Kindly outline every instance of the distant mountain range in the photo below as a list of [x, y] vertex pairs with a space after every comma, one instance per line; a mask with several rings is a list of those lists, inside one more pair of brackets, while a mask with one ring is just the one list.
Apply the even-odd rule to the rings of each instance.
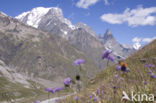
[[[94, 32], [92, 28], [87, 25], [83, 23], [78, 23], [74, 25], [67, 19], [63, 17], [63, 14], [61, 9], [56, 7], [48, 8], [39, 7], [31, 10], [32, 11], [25, 12], [16, 17], [18, 19], [24, 23], [28, 25], [32, 26], [41, 30], [51, 32], [54, 34], [59, 35], [67, 39], [71, 44], [87, 53], [90, 57], [92, 55], [95, 53], [88, 53], [86, 52], [90, 52], [94, 49], [95, 51], [95, 47], [99, 52], [100, 50], [96, 48], [104, 49], [103, 48], [107, 49], [112, 50], [113, 54], [117, 56], [117, 58], [123, 59], [127, 57], [135, 51], [137, 50], [131, 46], [126, 46], [121, 44], [117, 42], [109, 30], [106, 30], [106, 32], [104, 35], [104, 37], [98, 37], [96, 33]], [[98, 53], [97, 51], [96, 53]], [[95, 59], [94, 57], [93, 59]], [[79, 38], [81, 39], [78, 39]]]

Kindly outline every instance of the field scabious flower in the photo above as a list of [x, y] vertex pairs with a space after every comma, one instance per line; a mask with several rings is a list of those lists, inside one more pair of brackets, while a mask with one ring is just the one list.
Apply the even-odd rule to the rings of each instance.
[[74, 61], [74, 65], [77, 66], [81, 64], [85, 63], [85, 60], [81, 59], [78, 59]]
[[114, 61], [114, 57], [112, 56], [111, 51], [107, 50], [106, 49], [103, 53], [101, 58], [103, 59], [107, 59], [108, 61], [107, 62], [107, 67], [109, 63], [109, 61], [111, 61], [113, 62]]
[[90, 95], [89, 98], [90, 100], [92, 97], [92, 95]]
[[62, 87], [58, 87], [53, 90], [55, 92], [53, 93], [60, 91], [64, 89]]
[[40, 103], [40, 101], [34, 101], [34, 103]]
[[52, 88], [45, 88], [45, 91], [49, 92], [53, 92]]
[[102, 59], [107, 59], [111, 61], [114, 61], [114, 57], [111, 55], [111, 51], [107, 50], [105, 50], [102, 55]]
[[147, 73], [151, 74], [152, 72], [150, 69]]
[[65, 86], [69, 86], [71, 82], [71, 78], [67, 77], [69, 78], [67, 78], [64, 80], [64, 84]]
[[156, 78], [156, 76], [153, 72], [150, 77], [154, 79]]
[[77, 101], [78, 100], [78, 96], [75, 96], [74, 99], [75, 100]]
[[116, 71], [117, 71], [121, 70], [121, 66], [119, 65], [116, 66]]
[[114, 78], [117, 78], [118, 76], [118, 74], [114, 74]]
[[96, 94], [99, 95], [100, 91], [99, 87], [96, 91]]
[[93, 101], [97, 101], [97, 98], [95, 97], [93, 97]]

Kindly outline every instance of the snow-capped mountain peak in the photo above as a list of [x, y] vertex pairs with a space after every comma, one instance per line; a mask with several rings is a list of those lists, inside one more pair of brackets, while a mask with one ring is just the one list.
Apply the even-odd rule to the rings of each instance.
[[61, 9], [57, 7], [51, 7], [47, 8], [41, 7], [36, 7], [38, 8], [33, 8], [32, 10], [25, 12], [15, 17], [16, 18], [23, 22], [24, 23], [28, 25], [32, 26], [36, 28], [40, 28], [40, 25], [44, 24], [43, 23], [43, 22], [47, 25], [56, 24], [57, 27], [58, 23], [59, 22], [60, 22], [67, 25], [69, 29], [70, 28], [72, 30], [76, 29], [75, 28], [74, 24], [73, 26], [72, 24], [68, 19], [64, 18], [63, 13]]
[[133, 48], [137, 50], [140, 49], [141, 45], [139, 42], [135, 42], [137, 43], [133, 44]]
[[[26, 22], [26, 24], [27, 24], [36, 28], [37, 28], [39, 23], [42, 18], [51, 8], [38, 7], [31, 10], [32, 11], [25, 12], [21, 14], [20, 15], [15, 17], [16, 18], [22, 21]], [[26, 17], [28, 18], [25, 18]]]

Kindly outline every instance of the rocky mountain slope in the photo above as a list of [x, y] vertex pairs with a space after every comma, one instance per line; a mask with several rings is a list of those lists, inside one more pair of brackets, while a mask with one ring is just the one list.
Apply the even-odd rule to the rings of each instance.
[[[58, 36], [51, 33], [41, 31], [30, 26], [24, 24], [15, 19], [3, 14], [4, 13], [0, 13], [0, 60], [3, 61], [6, 66], [10, 67], [11, 70], [22, 75], [27, 77], [31, 77], [33, 81], [37, 82], [42, 85], [47, 86], [54, 87], [63, 85], [62, 82], [66, 77], [70, 77], [74, 79], [75, 79], [75, 75], [77, 70], [73, 63], [76, 59], [81, 58], [85, 60], [84, 71], [87, 73], [86, 76], [91, 77], [98, 71], [98, 69], [93, 61], [88, 58], [83, 52], [77, 49], [70, 44], [64, 39]], [[3, 76], [3, 78], [6, 78], [7, 80], [11, 80], [11, 78], [7, 78]], [[26, 82], [27, 82], [27, 78], [26, 80], [22, 80]], [[2, 74], [5, 75], [3, 70]], [[14, 75], [13, 73], [10, 74]]]
[[126, 47], [123, 45], [117, 42], [113, 36], [109, 29], [107, 29], [105, 34], [104, 35], [104, 36], [99, 38], [102, 43], [106, 49], [107, 49], [112, 51], [114, 55], [116, 55], [118, 59], [125, 59], [126, 58], [136, 51], [133, 47]]
[[[49, 8], [37, 7], [39, 8], [35, 8], [27, 12], [25, 12], [16, 17], [18, 19], [24, 23], [44, 31], [47, 31], [60, 36], [66, 39], [72, 45], [78, 49], [86, 53], [86, 55], [96, 63], [98, 67], [103, 68], [105, 67], [105, 64], [103, 64], [100, 62], [101, 58], [100, 57], [104, 49], [110, 49], [116, 57], [118, 59], [122, 59], [127, 57], [135, 51], [133, 48], [126, 48], [124, 47], [115, 40], [113, 36], [108, 38], [107, 36], [109, 36], [107, 31], [106, 30], [106, 34], [103, 38], [99, 38], [96, 34], [92, 28], [87, 25], [83, 23], [78, 23], [74, 25], [72, 25], [72, 24], [68, 19], [64, 18], [63, 13], [61, 9], [56, 7]], [[115, 42], [115, 46], [114, 44]], [[111, 49], [110, 47], [111, 45]]]

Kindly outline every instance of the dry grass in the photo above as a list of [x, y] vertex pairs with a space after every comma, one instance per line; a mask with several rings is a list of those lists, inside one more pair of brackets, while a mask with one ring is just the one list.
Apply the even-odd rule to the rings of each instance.
[[[127, 63], [130, 70], [130, 72], [124, 73], [123, 73], [120, 71], [116, 71], [115, 68], [116, 65], [109, 67], [105, 70], [97, 74], [95, 78], [94, 79], [94, 83], [90, 83], [88, 84], [88, 88], [76, 95], [79, 97], [79, 100], [77, 101], [74, 100], [73, 97], [68, 98], [65, 100], [61, 101], [61, 103], [101, 103], [99, 102], [104, 103], [136, 103], [131, 101], [129, 101], [125, 102], [121, 101], [122, 96], [122, 92], [125, 91], [129, 96], [131, 93], [131, 91], [133, 91], [138, 94], [146, 93], [147, 94], [153, 94], [156, 96], [156, 79], [150, 78], [150, 74], [148, 73], [147, 73], [149, 69], [148, 69], [144, 66], [145, 62], [147, 64], [151, 63], [156, 66], [156, 40], [144, 47], [140, 50], [125, 60], [123, 61], [126, 63]], [[90, 100], [89, 96], [94, 92], [98, 89], [96, 88], [100, 88], [100, 92], [98, 95], [99, 100], [95, 101], [94, 102], [92, 97]], [[156, 74], [156, 67], [152, 68], [150, 68], [153, 72], [154, 73]], [[142, 101], [141, 103], [154, 103], [152, 102]], [[114, 77], [115, 74], [119, 75], [117, 76], [119, 77]], [[140, 102], [135, 102], [138, 103]], [[156, 101], [156, 97], [155, 98]]]

